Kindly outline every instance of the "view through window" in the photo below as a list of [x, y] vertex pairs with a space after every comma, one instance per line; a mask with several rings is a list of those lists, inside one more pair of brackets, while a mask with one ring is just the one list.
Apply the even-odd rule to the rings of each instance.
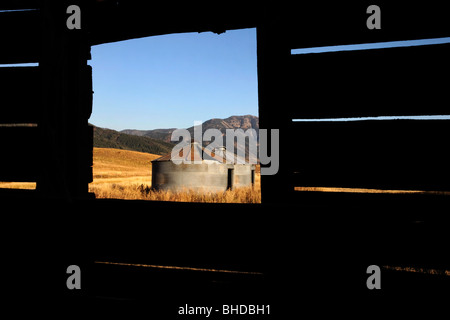
[[[209, 129], [219, 129], [224, 135], [227, 129], [255, 130], [258, 135], [258, 114], [256, 44], [256, 29], [245, 29], [225, 32], [219, 35], [212, 32], [176, 34], [143, 38], [101, 45], [92, 47], [92, 57], [94, 101], [92, 115], [89, 121], [94, 127], [94, 155], [93, 180], [89, 189], [99, 198], [139, 199], [150, 200], [256, 203], [260, 202], [260, 185], [259, 166], [254, 164], [238, 165], [217, 162], [204, 152], [205, 144], [192, 144], [192, 154], [198, 153], [202, 160], [199, 164], [174, 165], [169, 154], [179, 142], [170, 140], [175, 129], [187, 129], [192, 135], [192, 142], [198, 139], [198, 135], [194, 137], [194, 122], [201, 125], [202, 133]], [[213, 155], [226, 154], [227, 150], [217, 149]]]

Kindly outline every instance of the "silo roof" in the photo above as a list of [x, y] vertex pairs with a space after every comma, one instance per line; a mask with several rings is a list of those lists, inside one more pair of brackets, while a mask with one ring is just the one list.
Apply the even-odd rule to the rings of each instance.
[[[180, 148], [178, 160], [185, 161], [202, 161], [224, 163], [228, 162], [234, 164], [245, 164], [245, 159], [239, 157], [228, 151], [223, 147], [216, 149], [212, 151], [208, 148], [203, 146], [195, 141], [190, 141], [190, 148]], [[172, 159], [172, 153], [170, 152], [163, 156], [152, 161], [152, 162], [171, 161]], [[183, 154], [185, 149], [187, 150], [186, 155]]]

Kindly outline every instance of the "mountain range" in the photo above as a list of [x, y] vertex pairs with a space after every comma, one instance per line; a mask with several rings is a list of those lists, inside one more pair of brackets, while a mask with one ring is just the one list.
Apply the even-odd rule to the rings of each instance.
[[[123, 149], [156, 154], [164, 154], [171, 151], [176, 142], [171, 142], [171, 137], [172, 133], [176, 128], [146, 130], [125, 129], [119, 132], [114, 130], [96, 127], [94, 125], [94, 147]], [[243, 116], [231, 116], [225, 119], [220, 119], [216, 118], [208, 120], [202, 123], [202, 134], [208, 129], [217, 129], [221, 131], [224, 137], [224, 145], [226, 136], [226, 129], [241, 129], [245, 131], [248, 129], [255, 129], [257, 134], [256, 138], [259, 143], [259, 121], [258, 117], [251, 115]], [[235, 142], [235, 152], [242, 151], [248, 156], [248, 143], [246, 143], [245, 150]], [[193, 138], [194, 127], [187, 128]]]
[[[202, 133], [208, 129], [219, 129], [224, 135], [227, 129], [243, 129], [244, 131], [251, 128], [255, 129], [258, 135], [259, 121], [258, 117], [251, 115], [245, 115], [243, 116], [231, 116], [225, 119], [214, 118], [206, 121], [202, 123]], [[130, 129], [122, 130], [121, 133], [130, 134], [132, 135], [149, 137], [155, 139], [162, 140], [166, 142], [171, 142], [171, 134], [177, 128], [171, 128], [169, 129], [139, 130]], [[194, 126], [187, 128], [193, 138]]]

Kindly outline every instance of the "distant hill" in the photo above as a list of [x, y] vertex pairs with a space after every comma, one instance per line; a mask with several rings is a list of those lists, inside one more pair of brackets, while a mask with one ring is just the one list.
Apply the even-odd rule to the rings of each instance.
[[140, 136], [128, 134], [109, 129], [94, 127], [94, 147], [101, 148], [110, 148], [128, 150], [161, 155], [171, 152], [174, 144], [160, 140], [145, 136]]
[[139, 136], [144, 136], [160, 140], [167, 142], [171, 142], [170, 138], [172, 133], [177, 128], [172, 128], [170, 129], [162, 129], [146, 130], [142, 130], [128, 129], [120, 131], [122, 133]]
[[[239, 128], [245, 130], [252, 128], [258, 130], [259, 128], [259, 118], [255, 116], [251, 115], [246, 115], [242, 116], [231, 116], [225, 119], [214, 118], [204, 122], [202, 125], [204, 131], [205, 130], [211, 128], [222, 130], [229, 129], [237, 129]], [[194, 129], [192, 127], [188, 129]]]

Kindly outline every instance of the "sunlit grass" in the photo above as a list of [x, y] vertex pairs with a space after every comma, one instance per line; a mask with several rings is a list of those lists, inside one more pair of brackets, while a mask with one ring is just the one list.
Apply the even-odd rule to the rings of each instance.
[[168, 190], [153, 190], [149, 185], [133, 183], [105, 183], [90, 186], [90, 191], [95, 193], [97, 198], [140, 200], [169, 201], [178, 202], [197, 202], [220, 203], [261, 203], [261, 197], [260, 188], [256, 185], [253, 187], [243, 187], [232, 190], [228, 190], [223, 192], [214, 192], [198, 191], [187, 189], [182, 190], [177, 192]]

